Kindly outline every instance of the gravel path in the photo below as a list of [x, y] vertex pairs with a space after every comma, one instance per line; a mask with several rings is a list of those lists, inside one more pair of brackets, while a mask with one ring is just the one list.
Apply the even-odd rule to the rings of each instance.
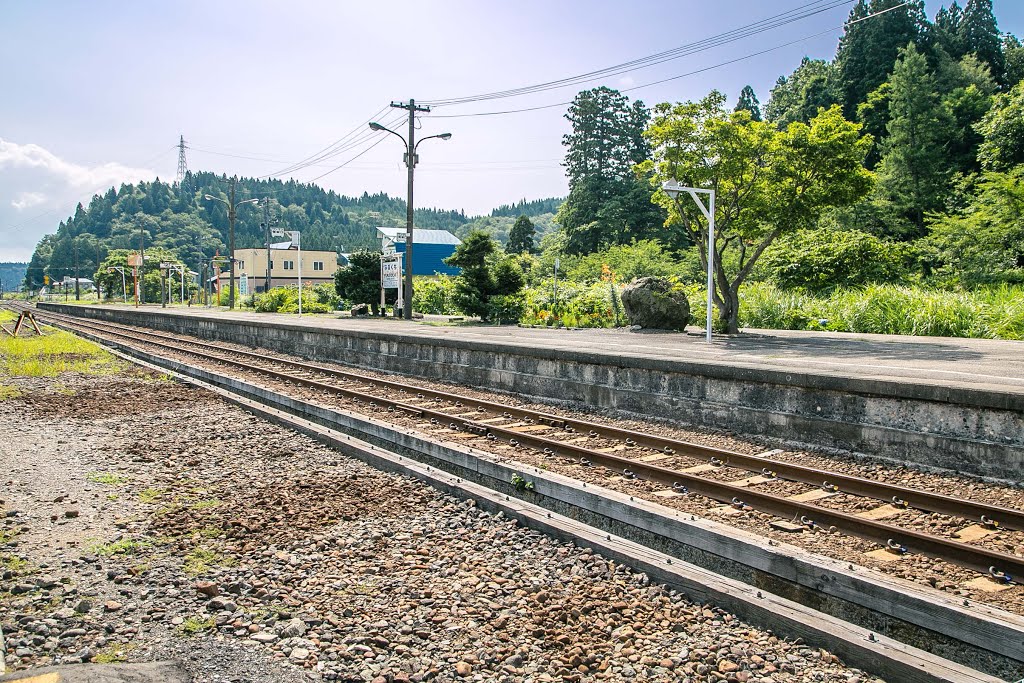
[[108, 377], [63, 376], [56, 380], [15, 380], [25, 395], [0, 403], [0, 466], [4, 467], [1, 620], [9, 667], [18, 669], [60, 662], [181, 658], [199, 681], [536, 681], [642, 680], [661, 681], [819, 681], [851, 683], [880, 680], [843, 666], [829, 653], [777, 638], [713, 607], [696, 604], [586, 550], [555, 541], [406, 478], [378, 472], [299, 435], [260, 420], [201, 391], [134, 371]]

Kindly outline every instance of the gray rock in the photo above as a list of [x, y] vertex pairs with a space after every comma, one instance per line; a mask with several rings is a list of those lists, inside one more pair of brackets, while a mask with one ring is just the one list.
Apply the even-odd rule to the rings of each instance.
[[306, 633], [306, 626], [302, 619], [297, 618], [293, 618], [286, 623], [283, 627], [279, 629], [278, 634], [281, 638], [289, 638], [301, 636]]
[[665, 278], [651, 277], [644, 277], [633, 282], [624, 289], [621, 296], [624, 309], [631, 325], [640, 327], [667, 330], [684, 330], [689, 320], [689, 304], [684, 290]]

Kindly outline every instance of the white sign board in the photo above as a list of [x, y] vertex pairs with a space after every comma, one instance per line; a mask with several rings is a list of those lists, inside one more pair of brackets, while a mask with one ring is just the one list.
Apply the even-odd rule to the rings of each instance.
[[241, 274], [239, 281], [239, 294], [246, 297], [249, 293], [249, 282], [247, 274]]
[[381, 265], [381, 276], [382, 288], [387, 289], [397, 289], [400, 287], [401, 275], [401, 259], [394, 259], [392, 260], [382, 260]]

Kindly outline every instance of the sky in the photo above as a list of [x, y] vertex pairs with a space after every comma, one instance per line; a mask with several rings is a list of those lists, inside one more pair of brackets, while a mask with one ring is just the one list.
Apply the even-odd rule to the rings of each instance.
[[[586, 73], [703, 40], [797, 8], [832, 6], [836, 0], [659, 0], [521, 0], [506, 2], [472, 0], [290, 1], [177, 0], [157, 3], [0, 0], [0, 261], [27, 261], [39, 239], [94, 195], [122, 182], [176, 177], [179, 136], [185, 136], [189, 169], [248, 176], [274, 175], [318, 184], [349, 196], [383, 191], [404, 198], [407, 184], [400, 140], [385, 133], [371, 134], [366, 124], [372, 119], [406, 133], [405, 112], [387, 106], [393, 101], [435, 101], [513, 89]], [[744, 85], [752, 84], [763, 105], [778, 76], [790, 74], [803, 56], [831, 59], [852, 0], [815, 15], [646, 68], [523, 96], [435, 107], [418, 118], [417, 138], [450, 131], [451, 141], [427, 140], [419, 149], [415, 204], [482, 214], [501, 204], [568, 193], [562, 166], [566, 104], [579, 90], [606, 84], [648, 104], [699, 99], [714, 87], [734, 101]], [[1024, 35], [1024, 1], [994, 0], [1000, 30]], [[342, 152], [294, 172], [280, 172], [342, 139]], [[533, 107], [542, 109], [505, 115], [464, 115]], [[929, 17], [944, 3], [928, 1]]]

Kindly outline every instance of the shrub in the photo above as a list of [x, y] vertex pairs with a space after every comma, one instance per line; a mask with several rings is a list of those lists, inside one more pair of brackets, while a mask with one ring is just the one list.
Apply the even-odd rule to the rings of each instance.
[[798, 231], [782, 237], [766, 250], [759, 267], [768, 278], [785, 288], [804, 289], [813, 292], [821, 292], [840, 287], [855, 287], [881, 282], [895, 283], [902, 282], [912, 270], [913, 250], [909, 245], [884, 240], [870, 234], [855, 230], [844, 231], [824, 229]]
[[421, 278], [414, 280], [415, 305], [417, 310], [425, 314], [453, 315], [459, 312], [454, 302], [455, 284], [453, 278], [445, 275], [441, 275], [434, 279]]

